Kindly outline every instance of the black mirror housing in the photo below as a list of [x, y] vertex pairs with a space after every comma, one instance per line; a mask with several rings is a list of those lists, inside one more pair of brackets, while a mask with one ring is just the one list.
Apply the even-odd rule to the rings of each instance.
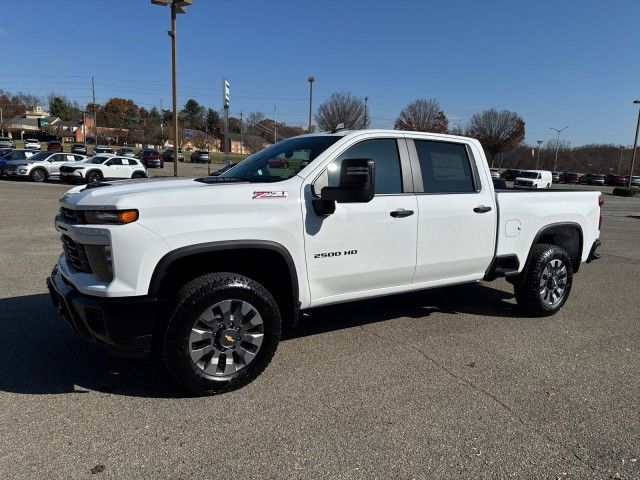
[[334, 201], [340, 203], [365, 203], [371, 201], [375, 194], [375, 168], [374, 161], [370, 159], [345, 159], [341, 162], [339, 186], [335, 187], [324, 187], [321, 191], [321, 200]]

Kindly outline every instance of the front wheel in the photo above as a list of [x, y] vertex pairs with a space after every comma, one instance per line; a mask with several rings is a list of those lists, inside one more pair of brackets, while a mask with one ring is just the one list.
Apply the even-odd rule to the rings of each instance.
[[278, 346], [281, 330], [281, 318], [278, 306], [272, 295], [260, 284], [239, 274], [224, 272], [201, 276], [182, 287], [178, 293], [177, 305], [161, 335], [160, 350], [161, 358], [170, 377], [178, 384], [195, 394], [217, 394], [237, 389], [253, 381], [269, 364]]
[[87, 183], [97, 183], [101, 181], [102, 179], [102, 175], [101, 173], [97, 171], [92, 171], [94, 172], [89, 172], [87, 176]]
[[132, 174], [132, 178], [135, 179], [146, 178], [146, 175], [144, 173], [140, 172], [135, 172]]
[[556, 245], [540, 244], [534, 246], [531, 253], [530, 263], [522, 278], [517, 279], [514, 283], [514, 291], [517, 303], [526, 313], [535, 316], [547, 316], [555, 314], [565, 303], [570, 293], [572, 285], [573, 269], [571, 259], [565, 249]]
[[40, 183], [40, 182], [44, 182], [47, 178], [47, 172], [43, 169], [39, 168], [35, 168], [31, 173], [30, 176], [32, 181]]

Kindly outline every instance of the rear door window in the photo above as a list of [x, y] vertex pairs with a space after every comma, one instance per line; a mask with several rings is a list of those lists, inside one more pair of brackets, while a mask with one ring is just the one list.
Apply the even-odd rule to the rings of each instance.
[[414, 139], [420, 165], [422, 180], [425, 193], [466, 193], [476, 191], [470, 161], [464, 144]]

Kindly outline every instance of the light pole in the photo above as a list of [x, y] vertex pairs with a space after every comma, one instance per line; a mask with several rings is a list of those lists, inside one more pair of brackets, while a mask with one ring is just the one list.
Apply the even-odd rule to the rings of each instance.
[[309, 87], [309, 113], [308, 126], [308, 130], [309, 134], [311, 132], [312, 124], [312, 100], [313, 82], [315, 81], [315, 77], [311, 75], [308, 77]]
[[171, 7], [171, 30], [166, 33], [171, 37], [172, 47], [172, 88], [173, 110], [173, 120], [174, 148], [173, 152], [174, 168], [174, 176], [178, 176], [178, 158], [179, 148], [178, 125], [177, 98], [176, 45], [176, 15], [179, 13], [186, 13], [186, 8], [192, 4], [192, 0], [151, 0], [152, 4]]
[[558, 157], [560, 133], [564, 130], [569, 128], [570, 127], [566, 126], [564, 128], [558, 129], [551, 127], [551, 129], [557, 132], [557, 136], [556, 147], [553, 171], [556, 171]]
[[[628, 188], [631, 189], [633, 174], [634, 167], [636, 155], [638, 139], [638, 135], [640, 130], [640, 108], [638, 114], [638, 118], [635, 136], [633, 150], [629, 180]], [[636, 104], [640, 104], [640, 99], [636, 99], [633, 103]]]
[[619, 148], [620, 151], [619, 162], [618, 174], [620, 174], [622, 170], [621, 163], [622, 163], [623, 153], [625, 148], [622, 144]]
[[536, 170], [538, 169], [539, 165], [541, 149], [541, 145], [543, 142], [542, 140], [538, 140], [537, 142], [538, 146], [538, 152], [536, 162]]

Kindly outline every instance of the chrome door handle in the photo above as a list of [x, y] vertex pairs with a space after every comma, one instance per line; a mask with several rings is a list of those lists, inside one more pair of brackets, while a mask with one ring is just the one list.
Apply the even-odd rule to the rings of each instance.
[[414, 214], [413, 210], [398, 209], [389, 213], [394, 218], [402, 218], [410, 216]]

